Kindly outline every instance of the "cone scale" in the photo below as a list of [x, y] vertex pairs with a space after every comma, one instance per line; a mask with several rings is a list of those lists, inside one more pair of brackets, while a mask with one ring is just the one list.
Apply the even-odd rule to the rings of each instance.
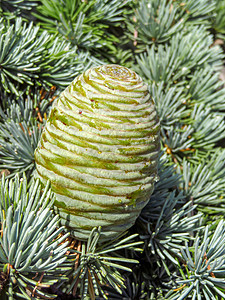
[[130, 69], [116, 65], [103, 65], [88, 70], [76, 78], [62, 93], [53, 106], [35, 153], [37, 175], [44, 184], [49, 180], [56, 197], [55, 206], [56, 212], [62, 217], [62, 223], [68, 227], [76, 238], [83, 240], [87, 239], [92, 228], [96, 226], [102, 226], [102, 240], [111, 239], [132, 226], [143, 208], [149, 200], [157, 177], [157, 164], [159, 149], [159, 124], [154, 105], [148, 91], [147, 86], [137, 74]]

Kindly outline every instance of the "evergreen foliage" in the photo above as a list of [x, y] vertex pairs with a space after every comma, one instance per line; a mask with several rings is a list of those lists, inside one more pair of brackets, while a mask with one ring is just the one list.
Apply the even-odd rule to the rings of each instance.
[[[216, 299], [225, 297], [224, 289], [225, 285], [224, 270], [224, 222], [222, 219], [215, 229], [213, 235], [209, 230], [209, 226], [206, 226], [204, 235], [201, 239], [198, 235], [195, 241], [194, 246], [194, 251], [190, 250], [187, 244], [185, 250], [181, 249], [182, 256], [185, 262], [185, 268], [180, 267], [180, 272], [183, 278], [176, 281], [181, 286], [176, 289], [176, 293], [167, 299], [186, 299], [192, 295], [192, 299], [198, 299], [203, 297], [203, 299]], [[168, 295], [172, 293], [169, 292]]]
[[103, 296], [104, 300], [108, 298], [105, 292], [102, 288], [103, 285], [110, 286], [118, 292], [121, 293], [121, 288], [125, 288], [124, 279], [117, 269], [132, 272], [132, 269], [120, 263], [138, 263], [138, 261], [134, 259], [124, 257], [118, 254], [118, 250], [125, 249], [129, 249], [133, 251], [141, 251], [144, 249], [135, 247], [143, 243], [140, 241], [134, 241], [135, 236], [137, 238], [137, 234], [118, 240], [120, 241], [113, 240], [113, 242], [98, 246], [98, 242], [101, 234], [101, 228], [93, 228], [93, 229], [86, 244], [80, 244], [80, 251], [71, 249], [71, 252], [79, 255], [79, 263], [75, 264], [75, 267], [70, 276], [73, 279], [66, 293], [72, 291], [73, 295], [76, 296], [76, 291], [79, 281], [81, 281], [80, 289], [83, 299], [89, 294], [91, 298], [95, 298], [95, 296]]
[[[25, 175], [20, 178], [16, 176], [15, 180], [6, 181], [3, 175], [1, 186], [0, 217], [1, 217], [0, 260], [2, 276], [5, 280], [8, 276], [9, 281], [6, 294], [10, 300], [17, 298], [28, 299], [27, 293], [33, 296], [44, 296], [48, 299], [52, 299], [52, 296], [40, 290], [40, 287], [48, 287], [59, 280], [65, 280], [66, 278], [64, 274], [66, 269], [62, 264], [66, 260], [67, 242], [60, 245], [66, 238], [68, 234], [61, 237], [58, 235], [63, 231], [63, 227], [58, 228], [59, 219], [58, 215], [54, 216], [51, 210], [54, 200], [48, 184], [42, 194], [40, 194], [41, 188], [38, 181], [32, 182], [30, 187], [28, 188]], [[1, 290], [5, 284], [1, 282]]]
[[225, 16], [223, 12], [224, 12], [225, 6], [225, 1], [223, 0], [217, 0], [216, 3], [216, 13], [213, 19], [212, 27], [215, 32], [216, 37], [224, 39], [225, 29]]
[[62, 40], [70, 41], [71, 44], [78, 47], [79, 52], [87, 54], [103, 61], [105, 56], [109, 59], [110, 54], [117, 52], [115, 44], [119, 42], [119, 33], [121, 24], [130, 13], [129, 8], [129, 1], [111, 0], [98, 1], [93, 0], [86, 2], [87, 1], [75, 0], [77, 1], [69, 0], [44, 0], [37, 8], [37, 13], [33, 13], [37, 19], [41, 29], [44, 30], [44, 29], [60, 38]]
[[[2, 0], [0, 4], [0, 164], [2, 179], [0, 191], [0, 299], [101, 299], [215, 299], [220, 300], [225, 299], [225, 248], [224, 244], [225, 230], [224, 218], [225, 210], [225, 147], [225, 95], [224, 82], [220, 80], [223, 67], [225, 31], [225, 0], [143, 0], [139, 1], [101, 0], [96, 1], [70, 0], [12, 0], [8, 1]], [[103, 63], [116, 63], [132, 68], [147, 82], [156, 107], [161, 125], [161, 155], [158, 167], [158, 178], [153, 195], [132, 228], [122, 236], [108, 243], [100, 243], [101, 229], [94, 227], [87, 242], [73, 240], [60, 224], [60, 219], [52, 210], [54, 196], [48, 185], [44, 188], [32, 178], [35, 171], [34, 152], [53, 103], [61, 91], [77, 76], [93, 65], [98, 65]]]
[[1, 3], [0, 12], [5, 14], [9, 13], [14, 14], [18, 16], [20, 16], [24, 15], [24, 17], [27, 17], [27, 11], [31, 11], [32, 9], [38, 5], [38, 1], [28, 0], [1, 0]]
[[81, 53], [79, 56], [77, 53], [76, 48], [71, 48], [69, 43], [61, 42], [55, 37], [50, 35], [45, 31], [40, 33], [39, 27], [35, 26], [31, 23], [28, 25], [19, 18], [16, 19], [15, 24], [9, 25], [7, 21], [3, 18], [0, 21], [0, 51], [1, 55], [0, 62], [1, 67], [0, 72], [2, 85], [1, 88], [8, 92], [12, 92], [18, 95], [18, 89], [15, 84], [17, 83], [33, 85], [35, 80], [36, 84], [41, 84], [56, 85], [59, 87], [67, 86], [71, 81], [79, 72], [84, 70], [84, 64], [87, 58], [86, 54]]

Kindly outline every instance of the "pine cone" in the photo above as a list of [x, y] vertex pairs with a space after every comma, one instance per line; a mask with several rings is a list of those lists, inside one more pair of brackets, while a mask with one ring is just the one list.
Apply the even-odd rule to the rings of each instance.
[[44, 185], [49, 178], [56, 197], [55, 206], [62, 219], [62, 223], [71, 229], [71, 233], [78, 239], [87, 239], [92, 228], [96, 226], [102, 226], [102, 240], [110, 239], [129, 228], [133, 225], [141, 210], [147, 203], [152, 193], [157, 176], [157, 164], [159, 149], [159, 124], [154, 105], [147, 88], [140, 77], [130, 69], [116, 65], [105, 65], [92, 68], [76, 78], [62, 93], [53, 105], [51, 112], [35, 154], [37, 173]]

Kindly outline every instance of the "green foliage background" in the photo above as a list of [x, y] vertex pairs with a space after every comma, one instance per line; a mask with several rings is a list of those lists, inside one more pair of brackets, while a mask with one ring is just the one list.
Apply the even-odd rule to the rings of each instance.
[[[225, 97], [224, 80], [225, 0], [137, 0], [43, 0], [39, 1], [23, 0], [0, 0], [0, 7], [0, 166], [2, 177], [0, 196], [0, 220], [1, 224], [0, 247], [0, 299], [199, 299], [225, 299], [225, 149]], [[106, 63], [113, 63], [133, 68], [149, 85], [149, 90], [155, 102], [161, 125], [161, 154], [159, 164], [159, 179], [149, 202], [129, 232], [108, 244], [98, 244], [101, 228], [94, 228], [87, 243], [72, 240], [52, 211], [54, 196], [48, 186], [43, 190], [38, 182], [31, 177], [35, 169], [34, 152], [53, 102], [64, 88], [78, 75], [90, 67]]]

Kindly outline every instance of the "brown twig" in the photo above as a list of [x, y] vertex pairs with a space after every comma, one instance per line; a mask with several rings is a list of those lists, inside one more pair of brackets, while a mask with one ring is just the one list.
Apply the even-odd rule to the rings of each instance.
[[[206, 262], [206, 265], [208, 261], [207, 256], [205, 251], [204, 258]], [[213, 272], [210, 272], [210, 274], [214, 279], [215, 277], [215, 276]], [[211, 268], [209, 264], [207, 268], [209, 271]]]
[[[80, 278], [78, 278], [73, 288], [72, 295], [75, 296], [76, 294], [77, 288], [80, 280], [78, 279]], [[75, 271], [77, 270], [79, 263], [79, 259], [80, 255], [81, 254], [77, 253], [75, 264]], [[80, 241], [78, 241], [77, 251], [81, 252], [79, 251], [81, 251], [82, 242]]]
[[44, 272], [43, 271], [42, 275], [41, 275], [39, 280], [34, 288], [32, 292], [32, 297], [34, 297], [35, 293], [36, 290], [38, 286], [41, 282], [44, 276]]

